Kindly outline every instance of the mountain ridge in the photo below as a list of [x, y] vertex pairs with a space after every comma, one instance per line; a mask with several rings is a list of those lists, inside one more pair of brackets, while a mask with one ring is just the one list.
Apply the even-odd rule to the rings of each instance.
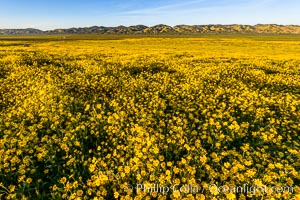
[[111, 27], [99, 26], [83, 27], [47, 30], [45, 31], [37, 29], [32, 28], [20, 29], [0, 29], [0, 35], [32, 35], [55, 34], [193, 34], [216, 33], [259, 33], [292, 34], [300, 34], [300, 25], [289, 25], [267, 24], [246, 25], [238, 24], [223, 25], [219, 24], [201, 25], [182, 25], [170, 26], [163, 24], [157, 24], [159, 25], [151, 26], [140, 25]]

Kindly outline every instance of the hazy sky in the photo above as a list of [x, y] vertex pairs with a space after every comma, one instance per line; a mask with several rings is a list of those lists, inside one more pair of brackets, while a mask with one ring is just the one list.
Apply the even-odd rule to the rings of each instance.
[[300, 25], [300, 0], [180, 0], [82, 0], [0, 0], [0, 28], [38, 28], [44, 30], [59, 28], [81, 27], [92, 26], [104, 26], [133, 25], [142, 24], [150, 26], [158, 24], [166, 24], [170, 25], [185, 24], [193, 25], [198, 24], [248, 24], [252, 25], [260, 23], [293, 24]]

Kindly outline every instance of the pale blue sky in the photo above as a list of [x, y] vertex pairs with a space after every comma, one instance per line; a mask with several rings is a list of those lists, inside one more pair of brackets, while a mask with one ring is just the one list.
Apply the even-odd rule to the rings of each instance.
[[105, 26], [132, 25], [143, 24], [149, 26], [160, 24], [176, 25], [181, 24], [197, 25], [204, 24], [247, 24], [252, 25], [260, 23], [293, 24], [300, 25], [300, 0], [181, 0], [183, 1], [175, 0], [0, 0], [0, 28], [38, 28], [44, 30], [59, 28], [81, 27], [92, 26]]

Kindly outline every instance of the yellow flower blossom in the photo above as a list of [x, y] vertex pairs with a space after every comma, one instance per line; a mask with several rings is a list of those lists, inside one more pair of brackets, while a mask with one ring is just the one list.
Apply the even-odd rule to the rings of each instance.
[[[299, 137], [300, 123], [299, 41], [295, 37], [285, 36], [219, 36], [188, 37], [176, 36], [168, 37], [160, 34], [155, 37], [140, 37], [100, 35], [68, 35], [58, 38], [54, 35], [26, 37], [0, 38], [0, 158], [0, 198], [8, 199], [49, 197], [67, 199], [178, 199], [261, 199], [261, 193], [222, 193], [217, 186], [222, 185], [238, 185], [245, 183], [261, 187], [268, 185], [293, 187], [294, 193], [289, 192], [273, 193], [267, 190], [266, 199], [300, 199], [298, 186], [300, 149]], [[180, 187], [184, 184], [212, 190], [204, 194], [180, 192]], [[154, 190], [161, 186], [174, 186], [178, 189], [163, 194]], [[179, 26], [174, 28], [180, 30], [188, 28]], [[236, 29], [249, 28], [236, 25]], [[208, 187], [216, 183], [216, 187]]]

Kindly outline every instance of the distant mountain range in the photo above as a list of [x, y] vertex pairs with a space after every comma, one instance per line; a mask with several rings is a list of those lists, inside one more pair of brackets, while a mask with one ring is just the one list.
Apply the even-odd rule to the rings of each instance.
[[38, 29], [34, 29], [30, 28], [26, 29], [0, 29], [0, 35], [28, 35], [51, 34], [192, 34], [215, 33], [256, 33], [291, 34], [300, 34], [300, 26], [296, 25], [288, 25], [266, 24], [258, 24], [253, 26], [249, 25], [241, 25], [237, 24], [231, 25], [181, 25], [171, 26], [160, 24], [155, 26], [149, 27], [142, 25], [128, 26], [130, 27], [122, 26], [115, 27], [93, 26], [91, 27], [77, 28], [59, 29], [43, 31]]

